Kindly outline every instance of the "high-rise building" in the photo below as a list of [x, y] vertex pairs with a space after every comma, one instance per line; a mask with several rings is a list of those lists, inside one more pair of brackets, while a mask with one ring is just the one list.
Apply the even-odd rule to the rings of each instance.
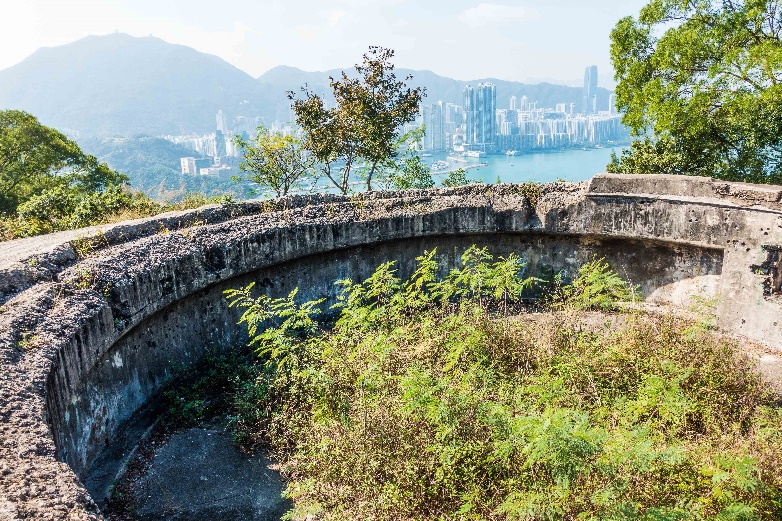
[[445, 130], [446, 124], [445, 116], [446, 111], [443, 102], [440, 101], [430, 106], [422, 106], [422, 115], [426, 133], [424, 139], [424, 150], [439, 152], [446, 150], [446, 134]]
[[490, 83], [479, 83], [475, 98], [476, 100], [476, 137], [475, 144], [479, 145], [483, 151], [493, 151], [496, 143], [497, 128], [496, 121], [496, 87]]
[[514, 111], [517, 110], [517, 100], [516, 96], [512, 96], [511, 95], [509, 108]]
[[598, 70], [596, 65], [593, 65], [586, 68], [584, 80], [583, 105], [583, 114], [591, 114], [595, 112], [596, 98], [597, 94]]
[[615, 114], [617, 113], [616, 102], [616, 94], [612, 92], [609, 96], [608, 109], [609, 114]]
[[459, 106], [448, 102], [445, 106], [445, 121], [446, 143], [446, 148], [452, 147], [453, 137], [458, 133], [458, 129], [462, 126], [464, 119], [463, 109]]
[[225, 136], [223, 132], [218, 129], [215, 133], [215, 157], [223, 157], [227, 156], [227, 150]]
[[196, 166], [196, 159], [193, 157], [187, 157], [183, 158], [180, 158], [181, 169], [181, 173], [184, 175], [193, 174], [197, 173]]
[[228, 131], [226, 123], [226, 118], [222, 110], [218, 110], [216, 117], [216, 130], [221, 131], [224, 135]]
[[521, 101], [521, 109], [519, 109], [523, 112], [530, 110], [530, 109], [527, 96], [522, 96]]
[[499, 135], [507, 135], [518, 134], [518, 111], [511, 109], [497, 109], [496, 114], [497, 129]]
[[463, 95], [463, 104], [465, 115], [465, 133], [464, 144], [472, 144], [476, 142], [476, 99], [474, 87], [467, 85], [464, 90]]

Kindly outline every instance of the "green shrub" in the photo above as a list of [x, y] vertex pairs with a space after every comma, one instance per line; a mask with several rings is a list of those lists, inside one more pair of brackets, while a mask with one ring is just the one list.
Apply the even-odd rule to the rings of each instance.
[[[222, 414], [232, 414], [236, 401], [235, 396], [263, 373], [262, 368], [246, 349], [209, 349], [198, 364], [190, 368], [178, 369], [164, 387], [162, 395], [166, 408], [166, 414], [169, 424], [176, 427], [192, 426]], [[265, 399], [256, 393], [254, 397], [258, 400]]]
[[458, 168], [455, 170], [449, 171], [445, 178], [442, 181], [441, 185], [445, 188], [455, 187], [470, 184], [470, 181], [467, 176], [467, 171], [463, 168]]
[[635, 302], [639, 297], [639, 288], [631, 285], [614, 272], [604, 258], [593, 260], [582, 265], [576, 278], [572, 284], [564, 287], [564, 298], [568, 305], [581, 310], [594, 310], [611, 311], [617, 309], [617, 304], [623, 302]]
[[290, 518], [403, 520], [480, 519], [769, 519], [782, 517], [782, 414], [749, 359], [740, 355], [737, 347], [671, 316], [617, 315], [611, 320], [571, 308], [612, 308], [612, 298], [629, 299], [633, 292], [600, 259], [585, 267], [569, 295], [576, 301], [563, 312], [509, 317], [509, 310], [518, 312], [522, 290], [535, 282], [522, 277], [523, 262], [514, 256], [494, 262], [484, 249], [473, 248], [465, 254], [462, 266], [440, 279], [434, 252], [423, 255], [411, 279], [399, 280], [391, 263], [383, 264], [366, 282], [341, 281], [340, 315], [332, 330], [323, 330], [312, 318], [320, 302], [296, 304], [294, 293], [283, 299], [252, 298], [249, 288], [229, 293], [233, 305], [247, 308], [243, 316], [267, 369], [238, 392], [240, 441], [271, 443], [289, 481], [286, 494], [296, 501]]
[[156, 202], [142, 193], [134, 191], [124, 186], [116, 186], [84, 194], [74, 192], [66, 188], [58, 186], [44, 191], [21, 204], [14, 215], [4, 216], [0, 215], [0, 241], [32, 236], [59, 231], [74, 229], [96, 225], [151, 216], [169, 211], [193, 209], [209, 204], [233, 204], [232, 196], [221, 196], [209, 197], [199, 193], [188, 193], [178, 200], [165, 203]]

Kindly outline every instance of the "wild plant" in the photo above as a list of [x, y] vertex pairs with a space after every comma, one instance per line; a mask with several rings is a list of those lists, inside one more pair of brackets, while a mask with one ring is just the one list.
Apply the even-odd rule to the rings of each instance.
[[242, 320], [268, 369], [237, 396], [247, 419], [237, 423], [244, 439], [267, 441], [281, 460], [294, 506], [289, 518], [402, 520], [487, 519], [569, 520], [598, 519], [779, 519], [782, 515], [782, 413], [750, 360], [736, 346], [673, 316], [619, 315], [596, 326], [584, 309], [616, 309], [616, 299], [632, 300], [632, 289], [600, 259], [585, 266], [566, 294], [566, 310], [537, 315], [518, 315], [523, 294], [536, 280], [523, 277], [524, 262], [514, 255], [495, 262], [485, 249], [471, 248], [462, 258], [462, 265], [442, 277], [435, 251], [423, 254], [413, 275], [402, 281], [391, 262], [382, 265], [365, 281], [340, 280], [339, 317], [331, 330], [319, 326], [314, 318], [322, 301], [296, 304], [294, 292], [282, 300], [251, 296], [252, 287], [228, 292], [232, 305], [246, 308]]

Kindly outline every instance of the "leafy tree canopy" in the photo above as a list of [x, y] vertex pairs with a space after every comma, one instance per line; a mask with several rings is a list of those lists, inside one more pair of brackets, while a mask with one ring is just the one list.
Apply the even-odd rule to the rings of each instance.
[[94, 156], [84, 154], [75, 142], [56, 130], [40, 124], [34, 116], [23, 111], [7, 110], [0, 112], [0, 214], [13, 215], [22, 204], [48, 191], [61, 193], [58, 200], [87, 195], [120, 186], [127, 181], [127, 177], [112, 170], [107, 165], [99, 163]]
[[628, 16], [619, 21], [611, 35], [611, 57], [617, 76], [617, 106], [624, 114], [624, 121], [636, 135], [645, 137], [609, 164], [609, 171], [635, 173], [679, 173], [710, 176], [728, 180], [776, 183], [782, 182], [782, 1], [776, 0], [652, 0], [641, 10], [638, 20]]
[[408, 88], [406, 84], [413, 76], [406, 76], [403, 81], [397, 80], [391, 60], [395, 51], [372, 45], [363, 57], [363, 63], [355, 67], [359, 77], [351, 78], [344, 71], [340, 79], [330, 78], [330, 84], [336, 103], [335, 107], [328, 109], [322, 97], [303, 87], [304, 99], [296, 99], [294, 92], [289, 92], [297, 122], [304, 132], [304, 147], [311, 152], [320, 165], [323, 173], [343, 194], [348, 192], [350, 178], [354, 168], [364, 169], [367, 189], [371, 191], [373, 177], [377, 170], [391, 158], [396, 157], [399, 130], [406, 123], [415, 119], [425, 88]]
[[463, 168], [458, 168], [448, 173], [448, 174], [442, 182], [442, 186], [446, 188], [454, 187], [459, 186], [470, 184], [470, 181], [467, 176], [467, 171]]
[[302, 148], [300, 140], [293, 136], [269, 132], [266, 128], [259, 127], [257, 135], [254, 139], [246, 140], [239, 136], [234, 136], [234, 142], [242, 151], [243, 160], [240, 164], [240, 169], [245, 172], [248, 179], [262, 187], [271, 189], [279, 197], [285, 195], [307, 177], [312, 177], [314, 170], [312, 155]]
[[375, 177], [379, 186], [383, 189], [405, 190], [412, 189], [426, 189], [435, 187], [435, 182], [431, 174], [431, 170], [417, 153], [417, 144], [425, 137], [425, 128], [422, 126], [400, 136], [394, 146], [394, 153], [388, 158], [377, 166]]

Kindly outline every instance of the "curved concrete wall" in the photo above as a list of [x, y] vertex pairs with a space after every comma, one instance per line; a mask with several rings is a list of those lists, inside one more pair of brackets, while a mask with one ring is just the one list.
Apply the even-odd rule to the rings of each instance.
[[[345, 276], [363, 278], [382, 261], [396, 259], [403, 274], [423, 250], [437, 247], [444, 270], [471, 244], [487, 245], [497, 255], [518, 251], [528, 260], [531, 274], [543, 267], [571, 272], [594, 254], [605, 255], [618, 271], [639, 285], [648, 300], [687, 306], [692, 295], [720, 296], [719, 321], [724, 328], [782, 349], [782, 327], [778, 327], [779, 253], [782, 248], [782, 188], [723, 183], [701, 178], [602, 175], [588, 183], [543, 185], [538, 193], [516, 185], [462, 187], [457, 189], [374, 194], [358, 197], [294, 197], [274, 202], [208, 208], [131, 223], [10, 243], [0, 254], [0, 318], [1, 392], [0, 517], [96, 519], [100, 516], [79, 479], [125, 420], [152, 397], [173, 366], [197, 359], [205, 345], [240, 340], [236, 311], [227, 309], [221, 291], [257, 280], [269, 294], [282, 294], [299, 285], [305, 298], [333, 295], [332, 281]], [[76, 250], [92, 251], [84, 258]]]

